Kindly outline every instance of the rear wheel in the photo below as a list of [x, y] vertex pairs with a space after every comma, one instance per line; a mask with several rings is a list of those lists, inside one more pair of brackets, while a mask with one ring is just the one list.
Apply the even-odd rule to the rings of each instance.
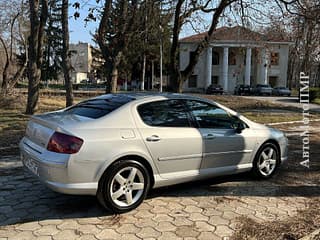
[[253, 167], [252, 171], [254, 175], [255, 176], [259, 178], [266, 179], [271, 177], [275, 172], [280, 162], [280, 154], [278, 148], [272, 143], [265, 143], [259, 150], [256, 155], [253, 163]]
[[140, 205], [145, 198], [147, 194], [150, 184], [150, 177], [148, 172], [144, 165], [134, 160], [126, 160], [117, 162], [111, 166], [111, 168], [106, 171], [102, 177], [100, 181], [98, 190], [97, 197], [99, 201], [104, 207], [109, 209], [117, 213], [121, 213], [129, 211], [135, 208]]

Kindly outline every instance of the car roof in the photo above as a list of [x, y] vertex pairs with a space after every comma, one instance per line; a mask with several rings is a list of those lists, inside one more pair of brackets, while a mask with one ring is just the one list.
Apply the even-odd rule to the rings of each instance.
[[120, 98], [126, 98], [129, 100], [140, 100], [145, 99], [143, 100], [158, 98], [160, 97], [168, 99], [186, 99], [201, 100], [205, 100], [205, 99], [192, 95], [187, 94], [171, 93], [166, 93], [168, 92], [163, 93], [151, 92], [132, 92], [128, 93], [124, 93], [106, 94], [95, 97], [97, 99], [101, 99]]

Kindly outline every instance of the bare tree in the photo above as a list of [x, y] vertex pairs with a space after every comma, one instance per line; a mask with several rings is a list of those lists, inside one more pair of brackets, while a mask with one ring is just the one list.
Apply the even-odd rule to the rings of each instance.
[[47, 19], [48, 13], [48, 4], [47, 0], [29, 0], [30, 16], [30, 35], [28, 39], [29, 41], [29, 49], [28, 54], [29, 58], [28, 65], [28, 77], [29, 81], [28, 88], [28, 97], [26, 110], [26, 114], [33, 114], [36, 109], [39, 97], [39, 87], [41, 75], [41, 67], [43, 59], [43, 51], [44, 27]]
[[[183, 84], [191, 75], [199, 58], [201, 53], [209, 46], [210, 39], [216, 28], [220, 18], [224, 10], [236, 0], [221, 0], [218, 5], [214, 8], [207, 8], [211, 0], [206, 1], [203, 5], [199, 5], [196, 1], [191, 1], [191, 7], [187, 10], [183, 10], [183, 5], [186, 0], [178, 0], [175, 9], [174, 19], [173, 34], [170, 56], [171, 80], [173, 83], [173, 87], [175, 92], [182, 92], [182, 88]], [[178, 60], [179, 48], [179, 35], [182, 26], [185, 20], [192, 15], [195, 11], [200, 11], [207, 12], [214, 12], [209, 30], [207, 31], [206, 35], [202, 41], [198, 45], [194, 53], [191, 57], [188, 65], [184, 70], [180, 71]]]
[[[17, 2], [18, 7], [11, 8], [5, 5], [2, 7], [1, 11], [4, 17], [3, 22], [5, 22], [5, 26], [8, 26], [8, 30], [1, 29], [0, 34], [0, 45], [2, 45], [5, 55], [4, 67], [3, 68], [2, 75], [1, 94], [6, 95], [12, 91], [15, 84], [21, 77], [26, 67], [27, 63], [27, 43], [23, 23], [25, 14], [25, 10], [22, 2]], [[5, 14], [4, 7], [7, 11]], [[7, 38], [4, 37], [7, 36]]]
[[68, 0], [62, 0], [62, 27], [63, 43], [62, 60], [62, 64], [65, 82], [66, 92], [66, 105], [67, 107], [73, 105], [73, 92], [71, 78], [70, 74], [71, 68], [71, 60], [69, 52], [69, 39], [68, 18], [68, 7], [69, 5]]

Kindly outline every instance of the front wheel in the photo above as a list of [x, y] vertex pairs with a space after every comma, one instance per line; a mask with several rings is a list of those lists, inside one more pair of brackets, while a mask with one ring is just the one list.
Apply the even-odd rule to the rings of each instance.
[[123, 160], [115, 163], [105, 172], [100, 181], [98, 190], [97, 197], [99, 201], [104, 207], [109, 209], [116, 213], [123, 213], [131, 210], [139, 206], [145, 198], [147, 194], [148, 190], [150, 186], [150, 177], [148, 172], [144, 165], [134, 160]]
[[271, 177], [275, 172], [280, 162], [280, 154], [278, 148], [272, 143], [265, 143], [259, 150], [256, 155], [253, 164], [252, 173], [257, 177], [262, 179], [266, 179]]

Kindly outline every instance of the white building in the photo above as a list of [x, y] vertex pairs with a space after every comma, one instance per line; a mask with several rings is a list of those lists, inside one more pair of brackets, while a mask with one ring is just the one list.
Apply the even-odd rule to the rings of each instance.
[[70, 44], [71, 58], [72, 71], [71, 75], [73, 84], [74, 83], [79, 83], [83, 80], [87, 80], [89, 78], [89, 74], [91, 70], [92, 60], [92, 58], [91, 47], [89, 43], [84, 43], [80, 42], [76, 44]]
[[[269, 84], [272, 86], [287, 86], [287, 71], [288, 65], [289, 41], [282, 39], [272, 38], [239, 26], [234, 27], [222, 27], [217, 29], [210, 41], [210, 46], [202, 54], [194, 70], [193, 74], [184, 84], [183, 89], [186, 91], [202, 91], [207, 88], [210, 84], [219, 84], [223, 87], [225, 91], [232, 92], [237, 84], [247, 84], [251, 85], [262, 84]], [[206, 36], [206, 33], [201, 33], [180, 39], [180, 69], [183, 70], [188, 65], [190, 56], [196, 48], [198, 43]]]

